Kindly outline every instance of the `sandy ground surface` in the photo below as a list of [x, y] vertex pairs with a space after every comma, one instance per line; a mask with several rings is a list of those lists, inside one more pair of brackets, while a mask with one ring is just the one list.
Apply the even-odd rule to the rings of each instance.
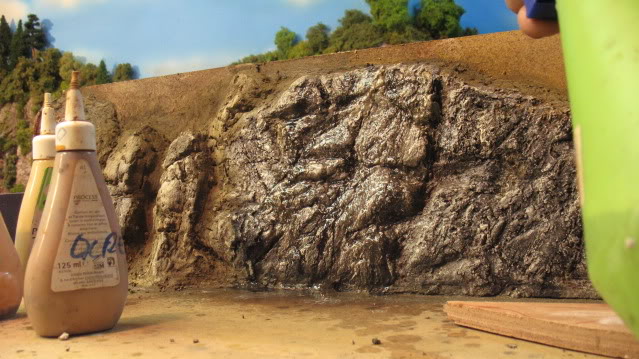
[[[70, 338], [66, 341], [38, 338], [22, 310], [18, 318], [0, 323], [0, 358], [109, 358], [355, 358], [524, 358], [531, 359], [554, 358], [597, 358], [591, 355], [559, 349], [490, 334], [456, 326], [447, 320], [441, 309], [445, 301], [459, 298], [428, 297], [406, 295], [381, 297], [351, 294], [329, 294], [286, 292], [254, 292], [227, 290], [151, 293], [139, 292], [130, 294], [124, 314], [117, 327], [108, 332]], [[381, 344], [372, 344], [375, 337]]]

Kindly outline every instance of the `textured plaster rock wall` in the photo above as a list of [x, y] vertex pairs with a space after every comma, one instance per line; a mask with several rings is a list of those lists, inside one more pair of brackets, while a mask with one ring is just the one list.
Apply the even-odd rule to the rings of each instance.
[[436, 294], [499, 295], [563, 297], [594, 297], [594, 293], [587, 281], [573, 161], [569, 112], [565, 102], [550, 102], [515, 91], [469, 83], [453, 71], [443, 70], [439, 65], [422, 63], [374, 66], [320, 75], [299, 76], [279, 90], [243, 73], [236, 74], [225, 99], [203, 130], [184, 130], [171, 139], [149, 126], [128, 133], [120, 128], [118, 114], [110, 104], [89, 98], [86, 105], [98, 125], [106, 179], [114, 196], [129, 251], [132, 279], [140, 284], [176, 287], [186, 286], [313, 287], [380, 292], [411, 292]]

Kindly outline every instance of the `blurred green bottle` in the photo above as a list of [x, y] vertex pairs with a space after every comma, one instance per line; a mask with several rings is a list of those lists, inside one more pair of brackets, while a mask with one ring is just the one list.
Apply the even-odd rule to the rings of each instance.
[[568, 82], [579, 171], [588, 268], [591, 280], [606, 302], [613, 307], [639, 339], [639, 0], [557, 0]]

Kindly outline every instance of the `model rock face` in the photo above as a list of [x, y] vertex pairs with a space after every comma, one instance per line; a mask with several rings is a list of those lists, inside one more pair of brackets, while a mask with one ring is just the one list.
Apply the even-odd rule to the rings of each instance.
[[20, 262], [17, 254], [15, 250], [7, 228], [1, 215], [0, 216], [0, 320], [12, 317], [15, 315], [22, 299], [23, 281], [23, 276]]
[[[566, 101], [549, 102], [543, 97], [471, 82], [459, 71], [424, 63], [366, 67], [317, 75], [293, 73], [279, 84], [277, 74], [245, 70], [228, 76], [229, 91], [218, 93], [220, 106], [212, 109], [202, 94], [220, 73], [157, 82], [135, 82], [127, 86], [87, 89], [88, 113], [97, 126], [105, 175], [119, 215], [134, 280], [141, 284], [209, 286], [327, 287], [340, 289], [442, 294], [593, 297], [585, 267], [568, 106]], [[179, 86], [184, 86], [184, 97], [169, 106], [136, 100], [134, 95], [152, 89], [168, 96]]]

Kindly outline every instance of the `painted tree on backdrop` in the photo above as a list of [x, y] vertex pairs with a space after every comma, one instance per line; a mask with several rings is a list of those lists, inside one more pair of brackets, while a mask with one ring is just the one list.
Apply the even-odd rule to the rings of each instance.
[[370, 7], [370, 16], [358, 10], [346, 10], [344, 15], [339, 21], [339, 26], [331, 33], [329, 28], [325, 24], [320, 23], [308, 29], [305, 40], [301, 40], [295, 33], [284, 27], [275, 36], [276, 51], [246, 57], [237, 63], [264, 62], [302, 57], [307, 56], [374, 47], [386, 44], [396, 44], [477, 34], [477, 30], [473, 28], [463, 28], [460, 24], [460, 20], [465, 11], [462, 7], [456, 4], [454, 0], [421, 0], [417, 1], [401, 0], [365, 0]]
[[104, 60], [101, 60], [99, 65], [98, 67], [98, 71], [96, 79], [96, 84], [104, 84], [112, 82], [111, 77], [106, 67], [106, 64]]
[[133, 67], [128, 63], [116, 65], [112, 78], [103, 59], [98, 67], [74, 56], [71, 52], [63, 52], [54, 48], [49, 48], [46, 33], [37, 15], [29, 14], [25, 22], [19, 19], [16, 29], [12, 31], [4, 15], [0, 16], [0, 106], [7, 103], [18, 103], [21, 110], [30, 98], [36, 110], [41, 104], [43, 92], [51, 92], [58, 96], [69, 87], [71, 72], [77, 70], [81, 72], [82, 85], [104, 84], [113, 81], [131, 80], [136, 77]]
[[322, 23], [318, 23], [318, 24], [309, 28], [306, 35], [306, 38], [308, 42], [308, 46], [313, 53], [322, 53], [329, 46], [330, 36], [330, 30], [328, 26]]
[[127, 63], [122, 63], [124, 64], [118, 64], [115, 68], [113, 74], [113, 80], [114, 82], [131, 80], [135, 78], [135, 72], [131, 64]]
[[329, 39], [329, 45], [323, 53], [331, 53], [380, 46], [383, 42], [383, 30], [377, 26], [374, 25], [372, 17], [358, 10], [347, 10], [343, 18], [339, 19], [340, 24], [331, 35]]
[[[19, 58], [24, 57], [29, 58], [33, 57], [34, 50], [39, 51], [43, 50], [48, 46], [45, 33], [41, 26], [39, 19], [35, 14], [29, 14], [26, 22], [23, 24], [22, 20], [18, 20], [18, 25], [14, 33], [12, 34], [6, 23], [6, 19], [0, 26], [1, 27], [0, 34], [1, 38], [0, 42], [5, 43], [10, 41], [10, 46], [8, 56], [8, 70], [12, 69], [18, 64]], [[7, 53], [5, 51], [3, 54], [6, 60]]]
[[434, 39], [448, 38], [462, 36], [474, 35], [478, 33], [477, 29], [473, 28], [462, 28], [460, 24], [460, 20], [465, 11], [462, 7], [455, 4], [454, 0], [422, 0], [422, 5], [415, 17], [414, 22], [417, 28], [427, 33]]
[[[69, 52], [64, 52], [49, 46], [46, 34], [38, 17], [34, 14], [29, 14], [25, 22], [19, 21], [13, 32], [5, 16], [0, 16], [0, 107], [6, 104], [13, 104], [15, 110], [6, 113], [13, 118], [0, 118], [0, 126], [3, 130], [0, 134], [0, 160], [0, 187], [18, 192], [23, 184], [16, 183], [16, 165], [18, 148], [23, 155], [31, 151], [32, 129], [27, 119], [33, 118], [41, 106], [44, 92], [52, 92], [58, 98], [69, 86], [71, 71], [76, 70], [81, 71], [82, 85], [89, 85], [107, 83], [112, 81], [105, 62], [101, 61], [99, 66], [89, 63]], [[115, 66], [113, 80], [127, 80], [135, 78], [135, 71], [129, 63]], [[16, 124], [13, 128], [5, 127], [7, 123]], [[27, 107], [28, 102], [31, 106]]]
[[282, 27], [275, 35], [275, 44], [277, 48], [279, 58], [287, 58], [291, 50], [298, 40], [297, 35], [292, 31], [286, 27]]
[[27, 47], [26, 46], [23, 27], [22, 20], [19, 20], [18, 25], [15, 31], [12, 36], [11, 42], [9, 62], [9, 66], [12, 70], [16, 66], [20, 57], [26, 56]]
[[27, 21], [24, 25], [24, 41], [27, 51], [28, 52], [24, 55], [28, 57], [31, 56], [32, 49], [40, 51], [44, 50], [48, 45], [48, 43], [45, 32], [41, 25], [40, 21], [37, 15], [33, 14], [28, 14]]
[[365, 0], [370, 7], [370, 11], [376, 25], [381, 26], [386, 32], [397, 31], [403, 31], [405, 27], [411, 24], [411, 20], [409, 15], [408, 0]]
[[3, 14], [0, 18], [0, 75], [4, 75], [2, 77], [10, 70], [9, 59], [11, 54], [11, 50], [12, 34], [10, 27]]

